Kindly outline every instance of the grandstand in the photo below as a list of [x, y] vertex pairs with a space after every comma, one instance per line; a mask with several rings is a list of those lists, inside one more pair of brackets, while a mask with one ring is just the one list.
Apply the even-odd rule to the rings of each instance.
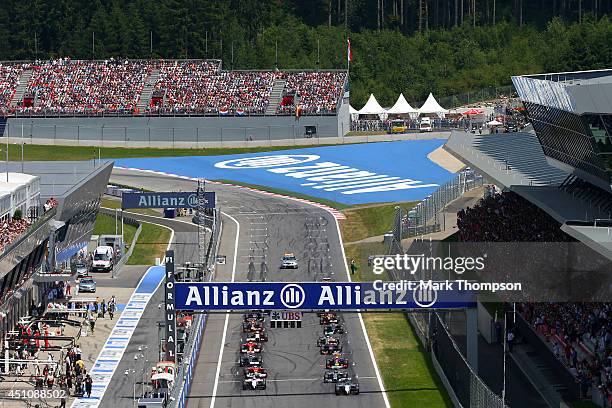
[[[270, 93], [276, 80], [283, 81], [283, 95], [299, 96], [302, 115], [336, 114], [344, 90], [347, 77], [345, 71], [317, 71], [303, 72], [281, 71], [223, 71], [220, 60], [124, 60], [86, 61], [62, 58], [39, 63], [0, 63], [0, 113], [6, 116], [106, 115], [110, 114], [129, 115], [161, 115], [166, 114], [213, 115], [263, 115], [270, 102]], [[152, 98], [142, 112], [137, 108], [146, 84], [153, 77], [152, 89], [158, 97]], [[295, 108], [277, 103], [272, 111], [279, 115], [293, 114]], [[26, 87], [22, 95], [17, 95], [16, 90], [21, 85]], [[27, 84], [20, 83], [26, 77]]]
[[560, 257], [578, 257], [590, 251], [589, 259], [600, 258], [607, 267], [598, 271], [606, 275], [592, 274], [586, 262], [566, 261], [566, 265], [578, 265], [563, 271], [563, 275], [545, 278], [547, 272], [530, 270], [535, 281], [552, 280], [564, 286], [572, 273], [584, 280], [589, 279], [606, 294], [598, 304], [586, 295], [583, 302], [552, 303], [542, 295], [533, 303], [519, 303], [512, 329], [521, 342], [513, 351], [512, 358], [533, 382], [539, 382], [540, 392], [547, 403], [557, 406], [563, 400], [590, 399], [599, 406], [608, 406], [612, 398], [612, 374], [609, 361], [612, 355], [611, 306], [608, 282], [612, 255], [612, 197], [610, 157], [612, 142], [612, 104], [606, 96], [612, 92], [612, 70], [515, 76], [513, 81], [534, 130], [525, 133], [477, 135], [454, 131], [444, 148], [497, 185], [498, 192], [488, 195], [474, 206], [459, 211], [457, 219], [458, 232], [457, 237], [460, 242], [543, 243], [555, 244], [550, 253], [540, 255], [553, 263], [554, 248], [564, 248]]

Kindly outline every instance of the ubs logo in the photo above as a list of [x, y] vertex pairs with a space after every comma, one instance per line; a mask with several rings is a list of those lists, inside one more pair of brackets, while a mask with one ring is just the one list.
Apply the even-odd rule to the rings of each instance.
[[256, 168], [267, 168], [283, 166], [289, 166], [313, 161], [318, 159], [321, 157], [317, 155], [294, 154], [296, 155], [277, 155], [269, 156], [247, 157], [238, 159], [234, 159], [216, 163], [214, 167], [218, 168], [233, 169]]

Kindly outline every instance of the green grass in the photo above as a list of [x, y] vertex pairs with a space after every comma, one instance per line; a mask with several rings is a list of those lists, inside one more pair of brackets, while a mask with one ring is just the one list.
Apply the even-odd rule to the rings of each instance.
[[[434, 369], [428, 354], [420, 345], [417, 337], [403, 313], [368, 313], [362, 314], [368, 334], [387, 393], [392, 408], [418, 408], [422, 407], [433, 408], [452, 407], [452, 403]], [[367, 259], [369, 255], [387, 254], [387, 246], [382, 243], [369, 243], [351, 244], [344, 246], [348, 263], [353, 257], [358, 265], [357, 273], [351, 279], [358, 281], [371, 281], [375, 279], [388, 280], [386, 273], [379, 275], [375, 275], [367, 264]]]
[[136, 243], [134, 250], [131, 257], [127, 262], [128, 265], [154, 265], [155, 261], [155, 258], [162, 258], [165, 251], [171, 235], [171, 231], [167, 228], [144, 222], [143, 221], [141, 232]]
[[273, 193], [280, 194], [302, 199], [306, 199], [315, 202], [329, 206], [339, 210], [351, 207], [348, 205], [330, 200], [320, 198], [298, 193], [291, 191], [253, 184], [223, 179], [218, 179], [216, 181], [238, 185], [252, 188]]
[[[204, 156], [249, 153], [255, 153], [291, 149], [296, 149], [327, 146], [331, 146], [334, 144], [322, 144], [303, 146], [268, 146], [244, 148], [240, 147], [205, 148], [200, 149], [192, 148], [134, 148], [112, 147], [73, 146], [45, 145], [28, 144], [24, 145], [24, 161], [45, 161], [90, 160], [98, 157], [98, 150], [100, 150], [100, 157], [108, 159], [127, 158], [164, 157], [193, 156]], [[21, 144], [9, 144], [9, 160], [21, 161]], [[1, 151], [5, 152], [5, 146], [0, 146]], [[1, 153], [3, 158], [5, 153]]]
[[430, 358], [420, 345], [416, 335], [403, 313], [364, 313], [363, 317], [389, 399], [392, 408], [424, 408], [452, 407], [452, 404], [433, 368]]
[[[104, 214], [98, 214], [94, 225], [93, 234], [96, 235], [115, 235], [115, 221], [114, 217]], [[124, 241], [127, 248], [130, 245], [137, 229], [135, 226], [124, 223]], [[121, 226], [121, 225], [119, 221], [118, 225], [119, 235]]]
[[[121, 209], [121, 201], [116, 199], [106, 198], [102, 198], [101, 202], [101, 206], [112, 209]], [[145, 215], [158, 216], [162, 215], [162, 211], [157, 211], [153, 209], [129, 209], [124, 212], [131, 212]]]
[[395, 207], [399, 205], [403, 210], [413, 208], [416, 202], [407, 202], [405, 203], [398, 203], [362, 206], [357, 206], [343, 211], [347, 219], [341, 222], [341, 231], [344, 242], [354, 242], [369, 237], [381, 235], [391, 230], [395, 217]]

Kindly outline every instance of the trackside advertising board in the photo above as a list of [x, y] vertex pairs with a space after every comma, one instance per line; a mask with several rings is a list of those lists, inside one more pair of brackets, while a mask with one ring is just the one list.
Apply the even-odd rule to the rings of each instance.
[[476, 306], [475, 293], [467, 290], [461, 290], [457, 281], [436, 282], [432, 281], [410, 281], [390, 282], [377, 281], [360, 283], [341, 282], [327, 283], [289, 283], [285, 282], [259, 283], [175, 283], [175, 298], [176, 310], [242, 310], [246, 309], [287, 310], [315, 310], [326, 309], [343, 310], [446, 308], [467, 308]]
[[[128, 193], [126, 192], [122, 194], [122, 209], [151, 208], [192, 208], [194, 209], [198, 207], [198, 197], [196, 192], [140, 192]], [[205, 204], [205, 208], [215, 208], [215, 192], [204, 192]]]

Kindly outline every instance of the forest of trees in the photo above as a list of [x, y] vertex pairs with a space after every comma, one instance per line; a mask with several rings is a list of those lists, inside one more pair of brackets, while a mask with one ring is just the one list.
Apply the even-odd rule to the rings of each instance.
[[440, 96], [464, 92], [484, 87], [509, 84], [511, 75], [537, 72], [612, 67], [612, 0], [232, 0], [4, 0], [0, 10], [0, 60], [28, 60], [67, 56], [80, 59], [102, 59], [110, 57], [148, 58], [222, 58], [224, 69], [253, 69], [294, 68], [305, 69], [346, 68], [346, 38], [351, 37], [353, 60], [350, 67], [351, 103], [359, 108], [373, 91], [383, 106], [391, 105], [401, 91], [409, 101], [423, 100], [430, 91]]

